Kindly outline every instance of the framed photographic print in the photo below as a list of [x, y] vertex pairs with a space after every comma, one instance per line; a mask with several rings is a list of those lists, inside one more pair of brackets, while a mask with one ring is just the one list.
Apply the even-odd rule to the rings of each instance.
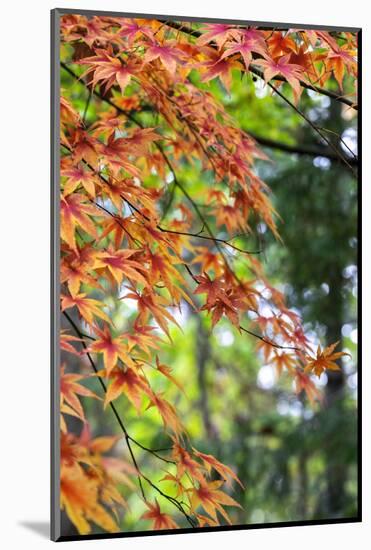
[[359, 241], [360, 127], [361, 29], [291, 24], [57, 9], [52, 11], [52, 537], [53, 541], [361, 521], [358, 314], [357, 277]]

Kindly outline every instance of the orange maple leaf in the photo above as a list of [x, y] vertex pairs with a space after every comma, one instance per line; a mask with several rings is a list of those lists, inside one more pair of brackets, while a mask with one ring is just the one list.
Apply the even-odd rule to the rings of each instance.
[[65, 365], [61, 366], [60, 390], [62, 403], [67, 403], [81, 420], [85, 422], [85, 415], [80, 401], [78, 396], [91, 397], [100, 400], [100, 398], [93, 392], [78, 382], [87, 378], [87, 377], [79, 374], [69, 373], [65, 373]]
[[109, 375], [117, 363], [119, 359], [127, 366], [136, 367], [129, 355], [127, 343], [121, 337], [113, 338], [109, 326], [105, 325], [102, 331], [95, 326], [95, 331], [99, 336], [88, 348], [85, 352], [103, 353], [104, 365], [108, 375]]
[[95, 238], [97, 237], [97, 233], [96, 226], [90, 216], [102, 216], [101, 212], [94, 206], [86, 202], [86, 196], [76, 193], [61, 198], [61, 206], [60, 210], [61, 222], [61, 237], [73, 250], [77, 252], [77, 247], [75, 239], [75, 230], [77, 226], [81, 227], [86, 233]]
[[219, 511], [226, 521], [231, 525], [231, 521], [223, 506], [234, 506], [242, 508], [234, 499], [219, 489], [223, 485], [224, 481], [211, 481], [211, 482], [200, 484], [198, 488], [193, 488], [188, 490], [190, 493], [190, 502], [192, 510], [196, 510], [198, 506], [202, 506], [208, 515], [209, 514], [217, 522], [217, 511]]
[[295, 376], [295, 386], [296, 392], [298, 395], [301, 391], [305, 392], [312, 406], [316, 400], [319, 401], [321, 400], [321, 396], [320, 392], [313, 382], [310, 377], [299, 369], [296, 369]]
[[94, 198], [95, 196], [95, 191], [96, 179], [93, 173], [89, 170], [85, 170], [83, 167], [76, 166], [68, 168], [61, 170], [61, 176], [67, 177], [67, 181], [64, 185], [63, 191], [64, 197], [74, 192], [79, 185], [82, 185], [89, 195]]
[[184, 428], [180, 420], [177, 415], [175, 407], [162, 397], [162, 394], [158, 393], [152, 393], [150, 398], [150, 402], [147, 408], [156, 407], [161, 416], [163, 423], [165, 427], [170, 427], [175, 434], [182, 432]]
[[139, 413], [141, 406], [141, 400], [143, 393], [147, 394], [149, 396], [153, 396], [149, 385], [146, 379], [135, 371], [133, 368], [128, 368], [124, 369], [116, 367], [109, 373], [109, 378], [111, 382], [108, 387], [104, 403], [104, 409], [112, 401], [123, 394], [131, 401], [138, 413]]
[[231, 85], [232, 79], [232, 75], [231, 71], [233, 68], [240, 69], [243, 67], [240, 62], [232, 59], [225, 59], [223, 56], [219, 56], [216, 52], [211, 50], [208, 54], [209, 59], [201, 64], [200, 67], [203, 68], [203, 75], [201, 79], [202, 82], [207, 82], [217, 77], [219, 77], [228, 92], [229, 92]]
[[241, 36], [237, 42], [228, 42], [226, 49], [221, 57], [223, 59], [235, 54], [240, 54], [243, 58], [246, 69], [248, 69], [252, 59], [252, 52], [257, 53], [262, 55], [266, 55], [266, 47], [264, 39], [262, 35], [259, 31], [252, 29], [247, 29], [243, 31]]
[[166, 308], [168, 304], [168, 300], [162, 296], [153, 293], [151, 289], [147, 287], [140, 293], [134, 289], [123, 297], [120, 299], [130, 298], [137, 301], [139, 313], [138, 322], [146, 322], [150, 313], [151, 313], [158, 324], [167, 335], [170, 338], [168, 327], [168, 321], [171, 321], [179, 327], [179, 325], [174, 317], [170, 314]]
[[275, 75], [283, 75], [293, 90], [296, 103], [301, 95], [301, 87], [300, 80], [303, 80], [303, 74], [304, 70], [301, 65], [290, 63], [290, 55], [286, 55], [276, 59], [259, 59], [258, 62], [264, 69], [264, 78], [266, 82], [270, 81]]
[[345, 352], [333, 352], [339, 343], [339, 341], [322, 350], [319, 344], [318, 346], [316, 356], [317, 357], [313, 357], [309, 355], [307, 357], [309, 360], [307, 364], [305, 365], [304, 372], [314, 372], [318, 377], [326, 370], [340, 370], [340, 367], [334, 362], [338, 359], [343, 356], [350, 356], [350, 354]]
[[209, 474], [210, 474], [212, 468], [217, 471], [220, 475], [222, 477], [225, 479], [231, 478], [238, 482], [244, 490], [244, 486], [238, 477], [232, 469], [219, 461], [215, 457], [211, 455], [200, 452], [195, 449], [193, 449], [195, 455], [200, 458], [203, 462]]
[[326, 63], [328, 70], [332, 71], [338, 83], [341, 91], [343, 87], [342, 85], [346, 68], [350, 73], [353, 69], [354, 73], [357, 69], [357, 66], [355, 57], [355, 53], [353, 50], [349, 50], [347, 44], [342, 47], [336, 46], [336, 49], [330, 53], [327, 58], [327, 63]]
[[206, 483], [206, 481], [203, 472], [204, 468], [203, 468], [202, 464], [193, 459], [188, 451], [182, 447], [178, 441], [174, 439], [173, 451], [172, 454], [174, 459], [176, 463], [177, 471], [177, 476], [180, 480], [185, 474], [189, 474], [193, 479], [197, 479], [201, 483]]
[[216, 43], [219, 49], [224, 45], [226, 41], [238, 35], [238, 30], [234, 28], [230, 24], [216, 23], [211, 24], [206, 24], [202, 26], [202, 31], [206, 31], [197, 39], [197, 45], [203, 46], [208, 43], [212, 42]]
[[157, 355], [156, 356], [156, 362], [157, 370], [160, 372], [166, 377], [184, 393], [184, 389], [182, 385], [172, 374], [173, 369], [166, 365], [161, 363]]
[[147, 501], [146, 504], [150, 511], [145, 512], [141, 517], [141, 519], [148, 519], [152, 520], [153, 524], [153, 529], [157, 530], [168, 529], [175, 529], [179, 527], [174, 520], [168, 514], [162, 513], [159, 505], [156, 499], [154, 504]]
[[61, 509], [66, 511], [68, 516], [77, 529], [80, 534], [88, 534], [92, 531], [89, 521], [92, 521], [106, 531], [111, 532], [120, 531], [116, 522], [98, 500], [99, 494], [99, 484], [96, 478], [92, 477], [81, 468], [77, 463], [72, 467], [62, 467], [60, 488], [61, 492]]
[[178, 63], [181, 63], [181, 51], [175, 47], [175, 42], [171, 44], [165, 45], [159, 44], [152, 42], [148, 47], [145, 54], [144, 59], [144, 63], [149, 63], [155, 59], [159, 58], [166, 69], [174, 77], [176, 70]]
[[272, 351], [273, 357], [269, 361], [274, 364], [277, 369], [278, 374], [280, 375], [285, 367], [288, 371], [292, 371], [296, 361], [294, 355], [290, 353], [284, 351], [278, 352], [275, 348]]
[[144, 352], [149, 358], [151, 355], [151, 349], [159, 349], [159, 343], [163, 341], [155, 334], [152, 334], [156, 327], [150, 326], [143, 326], [136, 320], [131, 331], [123, 333], [123, 337], [127, 338], [129, 350], [130, 351], [135, 348], [139, 351]]
[[83, 76], [93, 73], [91, 84], [93, 88], [100, 82], [105, 85], [105, 92], [107, 92], [116, 82], [120, 87], [123, 94], [127, 86], [130, 82], [131, 78], [137, 74], [141, 65], [134, 61], [126, 63], [120, 57], [112, 57], [105, 49], [96, 49], [96, 55], [81, 59], [76, 63], [90, 66], [84, 74]]
[[109, 323], [112, 322], [111, 321], [107, 314], [101, 310], [103, 304], [97, 300], [91, 298], [87, 298], [87, 296], [84, 292], [73, 296], [61, 295], [61, 310], [63, 311], [70, 308], [76, 306], [81, 316], [88, 324], [93, 325], [95, 316]]
[[79, 356], [82, 354], [74, 348], [71, 344], [70, 342], [82, 342], [82, 339], [75, 336], [69, 334], [62, 330], [60, 336], [60, 345], [61, 351], [63, 348], [63, 350]]
[[95, 262], [93, 268], [96, 269], [106, 268], [112, 275], [118, 286], [120, 286], [125, 275], [129, 279], [142, 283], [147, 286], [147, 282], [142, 273], [146, 271], [145, 267], [137, 261], [130, 259], [133, 255], [137, 254], [137, 250], [128, 250], [122, 249], [116, 250], [112, 247], [108, 247], [108, 250], [97, 252], [95, 256], [96, 261]]

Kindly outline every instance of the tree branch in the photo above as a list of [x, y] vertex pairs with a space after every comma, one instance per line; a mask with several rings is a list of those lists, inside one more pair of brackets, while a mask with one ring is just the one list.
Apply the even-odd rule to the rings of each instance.
[[[293, 145], [260, 136], [255, 134], [249, 130], [245, 131], [258, 143], [263, 146], [285, 152], [313, 157], [324, 157], [336, 161], [340, 160], [338, 156], [333, 153], [328, 149], [309, 145], [308, 146], [297, 144]], [[346, 159], [349, 164], [354, 166], [358, 166], [358, 159], [350, 156]]]
[[[321, 138], [327, 145], [327, 146], [333, 150], [336, 155], [350, 170], [355, 178], [357, 177], [355, 171], [352, 166], [348, 161], [329, 139], [325, 136], [322, 130], [317, 126], [289, 99], [285, 95], [280, 92], [280, 90], [269, 81], [269, 82], [266, 84], [298, 114], [304, 119], [307, 123]], [[263, 76], [260, 77], [263, 79]]]

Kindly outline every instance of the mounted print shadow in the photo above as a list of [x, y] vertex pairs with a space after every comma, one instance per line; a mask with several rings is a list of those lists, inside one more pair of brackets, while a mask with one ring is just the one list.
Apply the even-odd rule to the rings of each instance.
[[357, 79], [360, 30], [279, 24], [70, 10], [52, 10], [53, 236], [52, 539], [58, 540], [360, 521], [357, 359], [357, 218], [359, 162]]

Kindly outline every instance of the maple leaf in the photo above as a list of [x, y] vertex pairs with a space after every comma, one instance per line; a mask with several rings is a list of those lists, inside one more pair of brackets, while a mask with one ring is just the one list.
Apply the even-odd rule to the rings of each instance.
[[95, 316], [109, 323], [111, 322], [109, 317], [101, 309], [102, 305], [99, 301], [91, 298], [87, 298], [87, 294], [82, 293], [71, 296], [61, 295], [61, 310], [63, 311], [72, 307], [76, 306], [81, 316], [88, 324], [93, 325]]
[[217, 511], [219, 511], [226, 521], [231, 525], [231, 521], [223, 506], [234, 506], [242, 508], [234, 499], [219, 489], [223, 485], [224, 481], [211, 481], [211, 482], [200, 484], [198, 488], [193, 488], [188, 490], [190, 493], [190, 500], [191, 508], [195, 511], [200, 504], [206, 512], [217, 522]]
[[73, 160], [76, 165], [82, 160], [86, 161], [92, 165], [95, 166], [97, 162], [98, 158], [99, 141], [85, 132], [80, 128], [76, 128], [73, 135]]
[[174, 279], [181, 283], [185, 283], [184, 279], [177, 270], [174, 266], [174, 260], [169, 256], [165, 256], [158, 253], [154, 253], [150, 251], [148, 254], [151, 265], [151, 272], [153, 276], [153, 281], [157, 282], [161, 279], [165, 284], [165, 285], [171, 288], [173, 286], [172, 281]]
[[175, 267], [180, 261], [176, 259], [171, 255], [163, 250], [161, 254], [157, 252], [153, 253], [149, 249], [148, 254], [148, 259], [150, 263], [150, 269], [152, 282], [154, 283], [162, 282], [168, 290], [173, 299], [174, 303], [179, 304], [182, 297], [189, 302], [191, 306], [195, 308], [192, 300], [179, 284], [186, 286], [186, 282]]
[[61, 201], [60, 213], [61, 219], [61, 234], [62, 238], [73, 250], [77, 252], [77, 247], [75, 239], [75, 229], [79, 226], [91, 236], [95, 238], [97, 237], [97, 232], [95, 224], [90, 216], [103, 216], [95, 206], [86, 202], [86, 196], [76, 193], [65, 197], [62, 196]]
[[120, 286], [124, 276], [130, 279], [141, 283], [147, 286], [147, 282], [142, 273], [147, 270], [137, 261], [130, 259], [132, 256], [136, 254], [136, 250], [126, 250], [124, 249], [116, 250], [110, 247], [105, 251], [99, 252], [95, 255], [96, 260], [93, 267], [96, 269], [106, 268], [112, 275], [118, 286]]
[[79, 418], [83, 421], [85, 421], [85, 415], [80, 401], [78, 396], [91, 397], [100, 400], [100, 398], [93, 392], [78, 382], [87, 378], [83, 375], [70, 373], [65, 373], [65, 368], [64, 364], [61, 368], [60, 389], [62, 404], [65, 402], [70, 406]]
[[303, 391], [305, 392], [312, 406], [316, 400], [319, 401], [321, 400], [321, 395], [318, 389], [313, 382], [310, 377], [299, 369], [296, 369], [295, 374], [295, 379], [296, 393], [299, 394]]
[[63, 262], [61, 265], [61, 281], [62, 283], [66, 282], [69, 290], [72, 296], [76, 296], [79, 292], [81, 284], [82, 283], [98, 288], [100, 287], [99, 283], [97, 282], [95, 278], [87, 273], [87, 264], [82, 264], [78, 265], [78, 262], [72, 262], [71, 263]]
[[308, 50], [306, 45], [301, 45], [297, 52], [292, 52], [290, 55], [290, 64], [302, 66], [309, 78], [313, 81], [319, 80], [320, 74], [316, 67], [316, 63], [326, 57], [328, 57], [322, 54]]
[[231, 72], [232, 68], [241, 69], [242, 65], [237, 61], [223, 58], [223, 56], [219, 56], [216, 52], [210, 52], [208, 61], [207, 61], [202, 64], [203, 70], [203, 75], [201, 79], [202, 82], [207, 82], [217, 77], [219, 77], [228, 92], [229, 92], [232, 80], [232, 76]]
[[166, 45], [159, 44], [152, 42], [148, 47], [145, 54], [144, 59], [144, 63], [149, 63], [155, 59], [159, 58], [166, 69], [174, 77], [177, 68], [177, 64], [181, 62], [180, 58], [181, 52], [176, 48], [174, 44]]
[[161, 477], [160, 481], [168, 481], [172, 482], [176, 490], [176, 494], [175, 498], [178, 498], [179, 496], [183, 496], [185, 492], [185, 488], [180, 479], [178, 475], [175, 475], [167, 471], [166, 470], [166, 474], [162, 479]]
[[131, 134], [124, 138], [124, 139], [129, 151], [133, 154], [140, 155], [147, 152], [148, 148], [148, 145], [154, 141], [161, 139], [161, 135], [156, 132], [155, 128], [147, 127], [148, 128], [135, 129]]
[[[117, 21], [120, 27], [118, 32], [113, 36], [113, 39], [117, 38], [120, 39], [125, 38], [127, 41], [130, 48], [136, 41], [144, 36], [150, 39], [153, 39], [153, 32], [151, 28], [148, 24], [148, 20], [136, 19], [124, 20], [120, 18], [117, 18]], [[121, 41], [119, 40], [117, 41], [121, 46]]]
[[67, 169], [61, 170], [61, 175], [67, 177], [67, 181], [64, 185], [64, 189], [63, 192], [64, 196], [68, 195], [74, 192], [79, 185], [82, 185], [89, 195], [94, 198], [95, 196], [95, 190], [96, 180], [94, 176], [91, 171], [86, 170], [82, 167], [72, 167]]
[[146, 506], [150, 509], [141, 516], [141, 519], [148, 519], [152, 520], [153, 524], [152, 525], [153, 529], [157, 530], [168, 529], [175, 529], [179, 527], [174, 520], [168, 514], [162, 513], [159, 505], [156, 499], [154, 504], [147, 501]]
[[175, 438], [174, 442], [172, 455], [176, 463], [177, 471], [177, 476], [180, 480], [185, 474], [189, 474], [193, 479], [197, 479], [201, 483], [206, 483], [206, 481], [203, 472], [203, 468], [201, 464], [193, 459], [188, 451], [182, 447]]
[[252, 52], [257, 53], [264, 56], [266, 55], [266, 47], [264, 39], [259, 31], [251, 29], [252, 30], [245, 30], [240, 38], [237, 42], [233, 42], [227, 43], [227, 47], [223, 54], [222, 53], [221, 59], [228, 57], [235, 54], [240, 54], [243, 59], [247, 71], [252, 60]]
[[239, 317], [239, 309], [245, 305], [238, 294], [234, 294], [232, 290], [228, 290], [223, 292], [219, 292], [215, 302], [208, 298], [206, 303], [201, 308], [201, 310], [212, 311], [212, 326], [215, 326], [224, 314], [226, 315], [233, 325], [235, 325], [238, 330], [240, 330]]
[[81, 284], [84, 283], [94, 288], [102, 290], [102, 288], [94, 276], [89, 273], [92, 269], [95, 259], [95, 252], [88, 244], [75, 251], [65, 250], [62, 245], [63, 258], [62, 256], [60, 279], [62, 283], [66, 282], [70, 293], [73, 296], [79, 293]]
[[224, 313], [234, 325], [239, 329], [239, 325], [238, 308], [243, 306], [240, 296], [229, 289], [225, 288], [225, 281], [221, 278], [217, 278], [212, 281], [206, 273], [205, 275], [195, 277], [199, 285], [194, 292], [196, 294], [201, 293], [207, 293], [207, 298], [206, 303], [201, 308], [201, 310], [207, 310], [209, 313], [212, 309], [212, 326], [214, 327], [223, 315]]
[[[124, 124], [122, 119], [114, 114], [109, 113], [105, 117], [98, 120], [91, 125], [92, 135], [97, 137], [101, 136], [107, 139], [114, 135], [116, 131], [120, 131], [124, 128]], [[117, 104], [119, 100], [115, 99], [115, 104]]]
[[141, 405], [141, 398], [143, 393], [152, 396], [151, 390], [145, 378], [137, 373], [133, 368], [126, 368], [125, 370], [121, 368], [116, 367], [109, 373], [109, 378], [111, 382], [108, 387], [104, 403], [105, 408], [109, 403], [124, 393], [131, 402], [139, 414]]
[[60, 437], [60, 450], [61, 466], [73, 466], [77, 463], [87, 464], [92, 465], [92, 462], [86, 449], [78, 443], [77, 438], [75, 434], [69, 433], [65, 433], [61, 432]]
[[209, 248], [205, 247], [197, 247], [198, 254], [192, 259], [192, 264], [196, 264], [200, 263], [200, 267], [202, 272], [206, 272], [211, 269], [213, 269], [216, 277], [218, 277], [222, 274], [223, 270], [223, 264], [219, 254], [210, 250]]
[[133, 164], [132, 159], [128, 160], [129, 156], [139, 156], [146, 153], [150, 143], [162, 137], [151, 128], [136, 130], [126, 137], [115, 138], [115, 132], [110, 135], [106, 144], [101, 143], [98, 148], [101, 154], [102, 160], [106, 162], [114, 172], [115, 176], [123, 169], [131, 175], [135, 177], [140, 177], [141, 173], [139, 169]]
[[147, 356], [151, 356], [151, 349], [158, 349], [159, 347], [160, 338], [155, 334], [153, 334], [155, 327], [151, 326], [144, 326], [137, 321], [134, 323], [132, 331], [123, 333], [122, 337], [127, 338], [129, 351], [132, 351], [133, 348], [137, 348], [139, 351], [144, 352]]
[[105, 86], [105, 93], [117, 82], [123, 94], [132, 77], [136, 75], [139, 69], [138, 63], [134, 61], [126, 63], [120, 58], [109, 55], [107, 51], [103, 49], [97, 49], [96, 52], [97, 55], [81, 59], [76, 63], [86, 65], [90, 65], [89, 69], [85, 72], [83, 76], [93, 73], [91, 84], [93, 88], [101, 81]]
[[238, 230], [245, 230], [247, 221], [242, 212], [236, 209], [235, 205], [227, 204], [219, 205], [213, 212], [216, 217], [216, 223], [218, 227], [224, 225], [231, 236], [234, 233]]
[[120, 358], [126, 366], [136, 367], [129, 355], [128, 347], [125, 341], [121, 337], [113, 338], [108, 324], [101, 330], [95, 327], [95, 331], [98, 335], [98, 337], [88, 348], [85, 352], [103, 353], [104, 364], [108, 377]]
[[82, 534], [89, 533], [91, 529], [89, 522], [91, 521], [109, 532], [118, 530], [116, 523], [106, 508], [107, 506], [117, 519], [116, 504], [122, 506], [126, 504], [124, 500], [118, 491], [108, 469], [106, 469], [101, 453], [107, 452], [119, 438], [115, 436], [108, 436], [92, 439], [89, 426], [86, 422], [79, 438], [71, 434], [61, 434], [61, 508], [65, 510], [71, 521]]
[[292, 354], [282, 351], [279, 353], [275, 348], [272, 352], [274, 356], [269, 361], [274, 364], [277, 369], [279, 376], [284, 368], [288, 370], [288, 371], [292, 371], [295, 364], [295, 358]]
[[158, 324], [167, 335], [170, 338], [168, 327], [168, 321], [172, 322], [180, 328], [176, 320], [167, 310], [165, 306], [168, 305], [168, 301], [163, 297], [152, 292], [150, 288], [146, 287], [141, 293], [134, 289], [123, 297], [120, 299], [130, 298], [137, 301], [139, 313], [138, 322], [143, 322], [145, 323], [151, 313]]
[[94, 454], [100, 454], [108, 452], [117, 442], [122, 436], [104, 436], [93, 438], [91, 430], [89, 423], [86, 422], [83, 427], [79, 436], [76, 442], [85, 449]]
[[244, 486], [238, 477], [233, 470], [216, 459], [214, 456], [200, 452], [195, 449], [193, 449], [195, 455], [200, 458], [203, 462], [209, 474], [210, 474], [211, 470], [212, 469], [216, 470], [220, 475], [222, 477], [225, 479], [231, 478], [238, 482], [240, 486], [244, 489]]
[[81, 118], [78, 112], [74, 108], [68, 100], [61, 95], [60, 102], [60, 114], [61, 122], [79, 125], [81, 121]]
[[180, 420], [177, 415], [175, 407], [162, 397], [162, 394], [157, 393], [152, 393], [150, 398], [150, 402], [147, 408], [156, 407], [162, 418], [163, 423], [165, 427], [170, 427], [176, 435], [177, 434], [185, 430]]
[[123, 219], [118, 216], [113, 216], [111, 220], [105, 220], [102, 225], [103, 230], [100, 236], [100, 240], [105, 239], [108, 235], [112, 234], [113, 239], [113, 243], [115, 250], [120, 249], [124, 238], [126, 237], [130, 238], [130, 229], [131, 221], [127, 218]]
[[232, 26], [227, 24], [214, 23], [212, 24], [206, 24], [202, 26], [202, 31], [204, 31], [201, 36], [197, 38], [197, 45], [202, 46], [210, 42], [215, 42], [219, 49], [223, 46], [226, 41], [238, 35], [238, 30]]
[[212, 307], [216, 302], [217, 298], [223, 298], [224, 294], [222, 278], [218, 277], [212, 280], [206, 272], [204, 275], [194, 277], [199, 284], [194, 293], [197, 294], [207, 294], [207, 304]]
[[298, 101], [301, 93], [301, 86], [300, 82], [303, 78], [303, 67], [292, 63], [290, 63], [290, 55], [286, 55], [276, 59], [259, 59], [259, 65], [263, 66], [264, 70], [264, 78], [266, 82], [270, 81], [275, 75], [283, 75], [292, 88], [296, 102]]
[[109, 456], [102, 458], [102, 463], [105, 469], [113, 480], [117, 483], [123, 484], [133, 491], [136, 489], [136, 486], [130, 478], [129, 475], [136, 475], [137, 473], [134, 467], [133, 467], [128, 463], [118, 458]]
[[209, 517], [210, 516], [205, 516], [202, 514], [197, 513], [197, 517], [199, 524], [200, 527], [204, 527], [208, 525], [211, 526], [215, 527], [219, 526], [219, 524], [217, 520], [214, 520]]
[[313, 357], [309, 355], [307, 357], [308, 361], [304, 368], [304, 372], [314, 372], [318, 377], [326, 370], [340, 370], [340, 367], [334, 362], [338, 359], [343, 356], [350, 356], [350, 354], [345, 352], [334, 352], [334, 350], [340, 342], [337, 342], [323, 349], [318, 345], [316, 356], [317, 357]]
[[269, 50], [272, 57], [275, 58], [288, 53], [296, 51], [296, 44], [294, 40], [289, 33], [284, 34], [280, 31], [274, 31], [270, 36], [267, 41]]
[[183, 387], [180, 383], [172, 374], [172, 369], [168, 366], [164, 364], [160, 363], [158, 356], [156, 356], [156, 362], [157, 370], [163, 374], [166, 377], [183, 392], [184, 392], [184, 388]]
[[81, 338], [71, 335], [62, 330], [60, 336], [60, 349], [71, 353], [75, 355], [80, 356], [81, 354], [72, 346], [70, 342], [82, 342]]
[[336, 49], [330, 53], [327, 58], [327, 66], [329, 70], [332, 70], [341, 90], [346, 69], [350, 72], [352, 70], [356, 71], [356, 63], [353, 50], [349, 50], [347, 44], [342, 47], [336, 46]]
[[116, 179], [122, 169], [126, 172], [135, 177], [140, 177], [140, 170], [130, 161], [128, 159], [130, 152], [125, 138], [121, 138], [115, 139], [115, 134], [112, 134], [109, 138], [107, 144], [101, 144], [99, 148], [101, 153], [101, 159], [112, 171]]
[[116, 522], [112, 517], [98, 501], [98, 495], [99, 485], [96, 479], [89, 476], [78, 464], [73, 467], [63, 467], [61, 470], [61, 481], [60, 485], [61, 495], [61, 509], [65, 511], [71, 521], [75, 526], [80, 534], [89, 534], [91, 531], [90, 520], [106, 531], [111, 532], [120, 531]]

